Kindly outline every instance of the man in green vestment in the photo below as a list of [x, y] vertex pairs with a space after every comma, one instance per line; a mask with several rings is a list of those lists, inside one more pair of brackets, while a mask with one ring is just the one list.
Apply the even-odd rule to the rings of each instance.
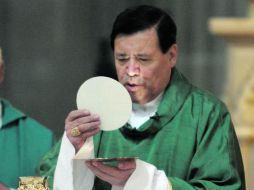
[[[45, 158], [47, 164], [42, 165], [43, 173], [49, 175], [48, 169], [55, 167], [55, 161], [58, 155], [58, 160], [55, 172], [54, 183], [54, 190], [77, 190], [86, 189], [107, 190], [111, 189], [138, 190], [192, 190], [196, 189], [245, 190], [245, 184], [242, 160], [238, 142], [230, 116], [224, 104], [219, 100], [210, 94], [193, 86], [175, 67], [177, 60], [176, 25], [170, 16], [162, 10], [151, 6], [138, 6], [127, 9], [118, 15], [114, 23], [111, 35], [111, 45], [114, 52], [115, 65], [119, 81], [128, 91], [132, 99], [133, 105], [132, 114], [127, 124], [118, 130], [112, 131], [99, 131], [100, 117], [88, 110], [73, 110], [67, 117], [65, 123], [65, 131], [61, 146], [56, 147], [53, 154]], [[72, 160], [76, 153], [87, 143], [86, 138], [93, 136], [94, 157], [138, 157], [138, 159], [119, 162], [115, 168], [96, 161], [87, 161], [77, 167]]]
[[[49, 151], [52, 146], [54, 142], [54, 137], [52, 132], [33, 119], [29, 117], [17, 109], [12, 106], [7, 100], [0, 98], [0, 190], [7, 190], [11, 188], [17, 188], [20, 175], [21, 176], [31, 176], [38, 175], [37, 167], [44, 154]], [[0, 49], [0, 84], [4, 78], [4, 66], [1, 48]]]

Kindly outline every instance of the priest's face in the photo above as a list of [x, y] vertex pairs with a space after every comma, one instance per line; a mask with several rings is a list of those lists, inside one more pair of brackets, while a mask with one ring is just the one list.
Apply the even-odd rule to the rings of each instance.
[[162, 52], [159, 47], [157, 34], [155, 28], [152, 28], [142, 31], [129, 35], [119, 35], [115, 38], [114, 45], [114, 51], [115, 65], [119, 81], [128, 91], [131, 97], [133, 102], [140, 104], [144, 104], [151, 101], [159, 95], [165, 88], [170, 80], [171, 70], [176, 64], [177, 48], [176, 44], [172, 45], [166, 53]]

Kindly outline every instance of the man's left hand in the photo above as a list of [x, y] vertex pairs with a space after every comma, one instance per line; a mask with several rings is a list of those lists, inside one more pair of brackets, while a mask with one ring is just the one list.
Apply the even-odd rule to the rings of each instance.
[[105, 181], [111, 184], [111, 185], [124, 186], [127, 181], [134, 171], [136, 167], [136, 163], [134, 158], [133, 160], [123, 161], [119, 161], [117, 167], [111, 167], [100, 162], [96, 161], [86, 161], [86, 165], [94, 174], [95, 175], [104, 181]]

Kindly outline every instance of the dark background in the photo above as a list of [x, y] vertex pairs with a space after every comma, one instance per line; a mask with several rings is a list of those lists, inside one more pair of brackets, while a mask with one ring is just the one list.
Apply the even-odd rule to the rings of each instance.
[[247, 0], [166, 0], [154, 1], [150, 0], [142, 1], [127, 0], [123, 1], [115, 0], [102, 1], [96, 0], [85, 1], [57, 0], [0, 0], [0, 45], [3, 49], [6, 66], [6, 75], [5, 80], [0, 89], [1, 96], [9, 100], [18, 108], [53, 130], [58, 138], [62, 134], [64, 126], [64, 120], [69, 111], [76, 109], [75, 103], [76, 93], [80, 85], [87, 79], [96, 75], [114, 76], [112, 54], [109, 44], [109, 37], [113, 21], [120, 11], [131, 5], [146, 4], [155, 5], [172, 13], [178, 25], [178, 39], [179, 51], [178, 68], [196, 85], [210, 91], [218, 96], [222, 95], [227, 74], [226, 65], [226, 46], [224, 40], [210, 34], [208, 28], [208, 19], [216, 16], [245, 16], [247, 12]]

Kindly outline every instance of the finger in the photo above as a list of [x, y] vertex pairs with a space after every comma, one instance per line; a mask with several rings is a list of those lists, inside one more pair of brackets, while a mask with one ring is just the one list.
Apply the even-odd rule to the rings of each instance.
[[[91, 127], [96, 126], [98, 127], [100, 124], [100, 119], [98, 115], [92, 114], [94, 115], [81, 116], [80, 114], [80, 118], [78, 118], [72, 121], [66, 121], [65, 128], [66, 130], [71, 129], [78, 126], [81, 131], [83, 131], [84, 132]], [[79, 126], [82, 125], [84, 126], [80, 128]]]
[[[99, 122], [96, 122], [87, 124], [89, 126], [82, 126], [82, 125], [78, 127], [81, 134], [78, 136], [73, 137], [72, 134], [71, 129], [72, 131], [72, 127], [67, 129], [66, 130], [66, 134], [70, 141], [74, 146], [76, 150], [80, 150], [78, 149], [83, 145], [87, 138], [93, 136], [99, 132], [100, 130], [99, 126]], [[82, 128], [82, 130], [79, 129]], [[84, 129], [86, 130], [83, 130]]]
[[94, 114], [86, 116], [83, 116], [72, 121], [70, 125], [75, 126], [79, 126], [79, 125], [93, 122], [100, 121], [100, 119], [98, 115]]
[[74, 120], [78, 118], [90, 115], [90, 112], [88, 110], [84, 109], [80, 110], [77, 110], [71, 111], [68, 115], [66, 119], [66, 122], [69, 122]]
[[72, 129], [74, 128], [70, 128], [66, 129], [66, 134], [70, 141], [75, 143], [75, 144], [81, 141], [85, 141], [86, 139], [87, 138], [92, 136], [96, 134], [100, 131], [99, 124], [99, 122], [95, 122], [95, 124], [91, 124], [91, 123], [84, 126], [82, 126], [76, 127], [79, 129], [80, 133], [80, 135], [78, 136], [73, 136], [72, 133]]
[[99, 125], [102, 123], [99, 121], [94, 121], [96, 122], [86, 123], [78, 126], [78, 127], [81, 133], [84, 133], [92, 131], [99, 128]]
[[90, 131], [82, 134], [82, 138], [84, 142], [88, 137], [89, 137], [93, 136], [99, 132], [100, 130], [100, 128], [96, 128], [96, 129]]
[[92, 161], [86, 163], [87, 167], [98, 177], [103, 180], [109, 182], [110, 184], [117, 185], [121, 185], [125, 184], [131, 174], [133, 173], [134, 169], [126, 170], [121, 170], [115, 167], [111, 167], [103, 165], [102, 163]]
[[90, 162], [86, 162], [86, 165], [94, 174], [95, 175], [105, 181], [110, 180], [114, 180], [114, 176], [111, 176], [110, 173], [101, 171], [100, 168], [97, 167], [98, 165], [94, 163], [92, 162], [94, 161], [88, 161]]
[[119, 161], [118, 166], [119, 169], [124, 170], [135, 169], [136, 167], [136, 160], [134, 159], [129, 160]]
[[102, 172], [111, 176], [116, 177], [121, 175], [123, 171], [133, 170], [133, 168], [122, 170], [116, 167], [112, 167], [104, 164], [100, 162], [94, 161], [92, 161], [92, 165]]
[[72, 136], [71, 133], [73, 132], [71, 132], [74, 127], [77, 127], [81, 134], [79, 136], [75, 136], [74, 138], [78, 138], [83, 137], [82, 139], [84, 140], [88, 137], [95, 134], [100, 130], [99, 125], [100, 125], [100, 121], [96, 121], [96, 122], [87, 123], [77, 126], [76, 124], [76, 126], [72, 124], [70, 125], [66, 125], [66, 130], [67, 136]]

